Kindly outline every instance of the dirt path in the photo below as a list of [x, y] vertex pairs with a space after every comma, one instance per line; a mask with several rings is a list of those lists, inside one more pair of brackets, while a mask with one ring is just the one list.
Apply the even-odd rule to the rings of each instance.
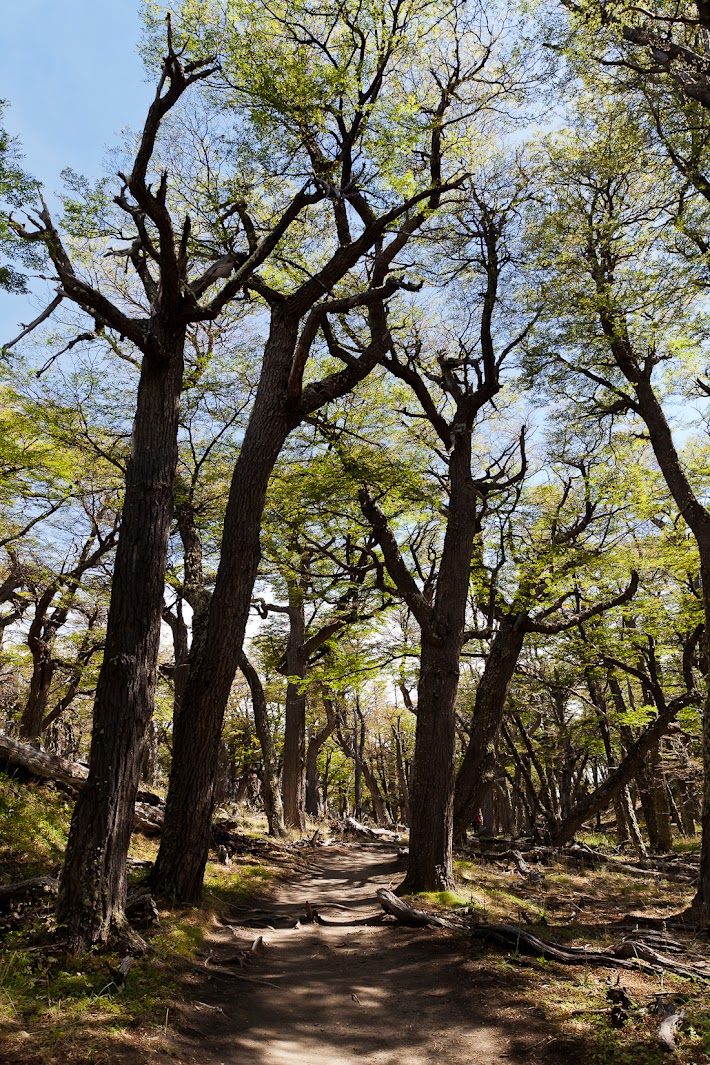
[[[498, 1062], [521, 1063], [570, 1061], [571, 1046], [562, 1046], [555, 1033], [536, 1012], [536, 1005], [525, 986], [525, 975], [488, 966], [477, 944], [436, 930], [407, 929], [397, 925], [357, 927], [343, 923], [341, 927], [304, 926], [263, 930], [264, 949], [251, 967], [234, 970], [266, 983], [251, 983], [214, 976], [197, 991], [194, 1003], [186, 1005], [178, 1031], [181, 1060], [212, 1065], [348, 1065], [365, 1062], [381, 1065], [468, 1065]], [[269, 904], [278, 925], [303, 913], [307, 900], [329, 918], [344, 921], [379, 911], [375, 889], [396, 884], [402, 879], [392, 850], [376, 845], [327, 847], [315, 853], [308, 875], [277, 890]], [[209, 943], [216, 963], [249, 946], [260, 931], [237, 927], [218, 932]]]

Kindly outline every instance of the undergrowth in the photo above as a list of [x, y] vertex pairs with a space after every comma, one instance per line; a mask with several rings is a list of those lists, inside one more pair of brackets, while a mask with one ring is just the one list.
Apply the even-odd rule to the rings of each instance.
[[[557, 1035], [551, 1036], [549, 1050], [569, 1039], [575, 1040], [574, 1059], [589, 1065], [657, 1065], [672, 1058], [656, 1041], [660, 1020], [653, 1010], [658, 997], [686, 1011], [686, 1019], [677, 1037], [678, 1049], [672, 1056], [677, 1065], [703, 1065], [710, 1062], [710, 985], [665, 974], [562, 965], [513, 950], [503, 953], [496, 947], [482, 947], [486, 966], [506, 972], [524, 970], [529, 997]], [[614, 927], [618, 924], [633, 925], [633, 914], [665, 918], [684, 909], [692, 897], [693, 889], [667, 880], [637, 879], [609, 869], [581, 870], [558, 863], [541, 867], [542, 879], [535, 883], [520, 876], [512, 863], [463, 860], [455, 862], [456, 888], [480, 920], [520, 924], [543, 940], [572, 941], [601, 950], [618, 943], [625, 932]], [[634, 1003], [626, 1024], [620, 1028], [610, 1026], [608, 990], [618, 978]], [[690, 937], [682, 936], [689, 951], [707, 954], [707, 936]]]
[[[142, 933], [149, 942], [150, 954], [133, 962], [123, 987], [117, 987], [112, 974], [122, 960], [117, 953], [93, 952], [70, 958], [54, 942], [52, 905], [31, 906], [0, 921], [0, 1061], [49, 1065], [113, 1065], [117, 1061], [144, 1063], [172, 1053], [172, 1031], [191, 984], [200, 984], [204, 942], [220, 914], [253, 901], [282, 871], [249, 857], [236, 859], [229, 868], [209, 861], [205, 879], [205, 900], [201, 908], [160, 911], [160, 927]], [[67, 836], [72, 803], [52, 787], [26, 785], [0, 774], [0, 879], [5, 883], [58, 871]], [[154, 859], [158, 841], [134, 835], [129, 856], [144, 862]], [[135, 883], [144, 873], [144, 869], [132, 868], [130, 877]]]
[[16, 779], [0, 772], [0, 869], [4, 883], [40, 875], [47, 875], [56, 871], [63, 855], [72, 809], [72, 802], [54, 787], [20, 783]]

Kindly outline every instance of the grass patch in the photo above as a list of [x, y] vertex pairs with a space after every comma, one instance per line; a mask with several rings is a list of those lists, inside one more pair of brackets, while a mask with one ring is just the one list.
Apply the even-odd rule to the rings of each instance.
[[22, 784], [12, 777], [0, 772], [0, 866], [3, 882], [8, 883], [56, 871], [62, 859], [68, 833], [73, 803], [53, 786]]
[[51, 915], [47, 914], [1, 937], [2, 957], [0, 964], [0, 1043], [23, 1061], [23, 1047], [31, 1037], [32, 1061], [54, 1063], [59, 1053], [65, 1063], [105, 1062], [112, 1065], [118, 1058], [117, 1047], [121, 1047], [121, 1061], [150, 1062], [154, 1053], [170, 1051], [170, 1016], [177, 1020], [195, 974], [195, 966], [201, 967], [206, 936], [213, 930], [216, 915], [235, 904], [247, 905], [279, 874], [275, 870], [252, 863], [226, 868], [211, 862], [207, 864], [205, 900], [201, 907], [188, 910], [161, 910], [161, 926], [147, 935], [152, 950], [149, 956], [135, 960], [122, 989], [115, 987], [109, 967], [118, 967], [120, 955], [109, 953], [89, 953], [76, 959], [56, 953], [50, 941]]
[[469, 905], [471, 900], [458, 892], [445, 890], [437, 892], [424, 892], [408, 896], [415, 905], [425, 908], [438, 909], [446, 908], [451, 909], [463, 907]]
[[237, 857], [231, 866], [227, 867], [214, 863], [209, 863], [205, 875], [205, 900], [207, 905], [217, 903], [222, 906], [232, 906], [239, 907], [247, 905], [262, 894], [269, 885], [283, 875], [282, 871], [272, 866], [255, 862], [251, 859], [241, 860]]

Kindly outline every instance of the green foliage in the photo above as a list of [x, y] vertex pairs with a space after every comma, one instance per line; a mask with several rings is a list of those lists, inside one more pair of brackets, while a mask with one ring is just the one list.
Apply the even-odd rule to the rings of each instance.
[[8, 882], [39, 875], [46, 875], [48, 869], [55, 869], [63, 854], [69, 827], [72, 803], [52, 786], [20, 784], [15, 778], [0, 773], [0, 866], [3, 871], [3, 880]]
[[[41, 253], [34, 245], [29, 245], [17, 236], [12, 224], [11, 213], [21, 208], [34, 207], [39, 189], [38, 183], [24, 172], [18, 164], [21, 157], [17, 141], [0, 124], [0, 256], [10, 261], [0, 262], [0, 289], [18, 293], [27, 291], [26, 279], [16, 266], [26, 269], [38, 266], [44, 260]], [[6, 106], [6, 101], [0, 101], [0, 123]]]

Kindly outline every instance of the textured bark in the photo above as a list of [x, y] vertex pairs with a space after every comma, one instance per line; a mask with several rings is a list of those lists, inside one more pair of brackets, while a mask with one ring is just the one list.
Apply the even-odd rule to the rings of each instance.
[[240, 658], [260, 556], [260, 526], [270, 474], [294, 422], [284, 403], [298, 323], [274, 313], [257, 395], [233, 475], [225, 517], [220, 564], [210, 604], [204, 640], [193, 643], [183, 705], [173, 735], [173, 766], [167, 799], [164, 833], [150, 882], [157, 894], [188, 904], [199, 902], [210, 840], [210, 825], [214, 799], [214, 775], [225, 708]]
[[97, 685], [88, 777], [74, 810], [60, 882], [57, 914], [59, 922], [65, 926], [71, 948], [81, 949], [92, 943], [106, 943], [114, 931], [125, 933], [126, 861], [134, 805], [139, 783], [146, 730], [152, 714], [160, 637], [166, 559], [172, 511], [173, 480], [176, 466], [179, 401], [182, 382], [184, 335], [163, 339], [159, 356], [143, 357], [120, 533], [113, 577], [104, 658]]
[[468, 744], [456, 778], [454, 809], [454, 839], [461, 840], [480, 808], [485, 791], [493, 779], [496, 763], [495, 744], [503, 718], [508, 689], [523, 646], [527, 615], [504, 616], [492, 642], [484, 670], [478, 685], [472, 717], [472, 725]]

